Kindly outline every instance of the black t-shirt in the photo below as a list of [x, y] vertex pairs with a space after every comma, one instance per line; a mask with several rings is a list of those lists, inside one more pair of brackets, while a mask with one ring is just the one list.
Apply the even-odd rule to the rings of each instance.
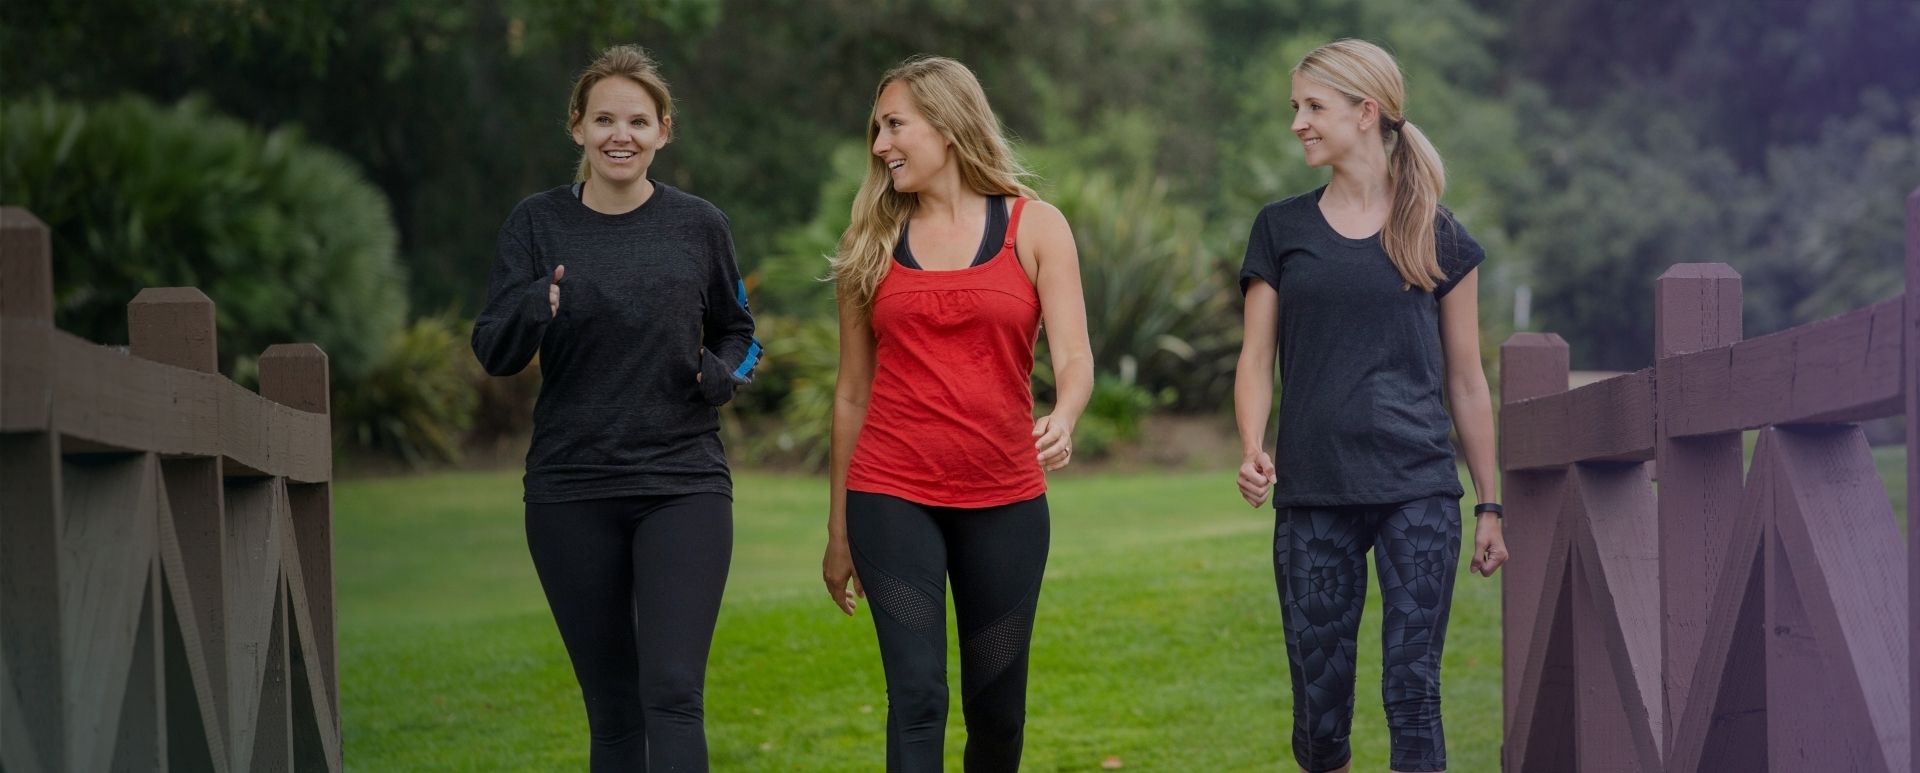
[[[526, 197], [513, 211], [501, 229], [486, 302], [475, 323], [471, 346], [489, 374], [518, 373], [538, 353], [542, 377], [524, 483], [527, 503], [550, 503], [641, 494], [732, 493], [716, 407], [730, 399], [736, 386], [749, 381], [760, 354], [725, 214], [700, 198], [655, 181], [655, 194], [631, 212], [613, 215], [592, 211], [566, 186]], [[558, 316], [549, 311], [548, 292], [555, 265], [565, 265]]]
[[1265, 206], [1253, 225], [1241, 274], [1242, 293], [1252, 280], [1266, 281], [1279, 295], [1278, 361], [1281, 381], [1275, 507], [1394, 503], [1438, 495], [1462, 496], [1450, 440], [1451, 422], [1443, 404], [1444, 363], [1439, 326], [1439, 299], [1484, 260], [1484, 251], [1444, 208], [1435, 219], [1437, 255], [1446, 279], [1432, 293], [1408, 288], [1377, 236], [1353, 240], [1334, 231], [1317, 206], [1324, 187]]

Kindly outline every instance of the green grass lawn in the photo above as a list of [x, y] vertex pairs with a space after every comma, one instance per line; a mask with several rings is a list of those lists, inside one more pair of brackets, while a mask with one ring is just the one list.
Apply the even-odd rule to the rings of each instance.
[[[1251, 510], [1238, 500], [1228, 472], [1066, 475], [1052, 483], [1053, 543], [1033, 651], [1025, 770], [1099, 770], [1104, 759], [1117, 756], [1127, 770], [1284, 770], [1289, 768], [1289, 694], [1270, 560], [1271, 509]], [[336, 552], [346, 761], [355, 770], [584, 770], [587, 732], [576, 686], [525, 550], [518, 473], [439, 475], [341, 483], [336, 490]], [[817, 576], [823, 537], [825, 487], [823, 479], [748, 473], [737, 476], [736, 549], [708, 678], [708, 731], [715, 770], [879, 770], [884, 762], [884, 684], [868, 611], [846, 619], [832, 607]], [[1496, 770], [1501, 732], [1498, 585], [1463, 572], [1458, 584], [1444, 667], [1443, 692], [1452, 769]], [[1357, 770], [1385, 770], [1387, 746], [1379, 702], [1378, 596], [1363, 626], [1354, 740]], [[1896, 513], [1905, 515], [1904, 448], [1877, 449], [1874, 456]], [[949, 723], [948, 766], [957, 770], [963, 735], [956, 702]]]
[[[1052, 484], [1053, 543], [1032, 657], [1025, 770], [1100, 770], [1103, 759], [1118, 757], [1127, 770], [1274, 770], [1287, 768], [1290, 701], [1270, 557], [1272, 510], [1252, 510], [1236, 497], [1229, 472], [1064, 476]], [[586, 725], [574, 680], [526, 553], [517, 473], [445, 475], [342, 483], [336, 491], [336, 547], [344, 740], [348, 768], [373, 771], [433, 769], [585, 769]], [[817, 572], [824, 535], [825, 482], [815, 478], [742, 473], [737, 479], [736, 550], [708, 675], [707, 726], [715, 770], [880, 770], [884, 759], [885, 685], [867, 608], [849, 620], [832, 608]], [[1450, 759], [1455, 770], [1496, 770], [1501, 728], [1498, 583], [1462, 573], [1443, 668]], [[1354, 741], [1358, 770], [1385, 770], [1388, 745], [1379, 703], [1378, 598], [1363, 625]], [[948, 743], [949, 766], [957, 771], [963, 735], [955, 688]], [[950, 643], [951, 671], [957, 684], [957, 646]]]

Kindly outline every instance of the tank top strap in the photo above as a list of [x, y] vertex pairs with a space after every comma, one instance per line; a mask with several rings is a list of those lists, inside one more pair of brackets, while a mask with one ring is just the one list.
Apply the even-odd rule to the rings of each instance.
[[1024, 207], [1028, 200], [1026, 197], [1020, 197], [1015, 199], [1007, 226], [1006, 234], [1004, 240], [1004, 248], [1010, 249], [1014, 247]]

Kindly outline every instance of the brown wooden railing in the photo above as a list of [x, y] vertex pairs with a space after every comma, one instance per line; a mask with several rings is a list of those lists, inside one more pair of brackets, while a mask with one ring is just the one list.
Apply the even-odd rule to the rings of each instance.
[[[1906, 294], [1900, 298], [1756, 339], [1741, 340], [1741, 277], [1724, 264], [1678, 264], [1656, 281], [1656, 364], [1568, 392], [1568, 347], [1554, 334], [1517, 334], [1502, 346], [1500, 439], [1510, 560], [1503, 581], [1505, 769], [1531, 771], [1912, 771], [1915, 606], [1919, 543], [1910, 527], [1905, 543], [1858, 421], [1906, 415], [1909, 522], [1920, 499], [1920, 190], [1907, 200]], [[1743, 431], [1759, 430], [1751, 462], [1743, 473]]]
[[110, 770], [340, 770], [341, 764], [331, 549], [331, 466], [327, 357], [313, 344], [271, 346], [259, 358], [259, 395], [217, 374], [213, 303], [196, 288], [143, 290], [128, 306], [130, 352], [100, 346], [54, 328], [48, 230], [33, 214], [0, 207], [0, 767], [9, 773]]

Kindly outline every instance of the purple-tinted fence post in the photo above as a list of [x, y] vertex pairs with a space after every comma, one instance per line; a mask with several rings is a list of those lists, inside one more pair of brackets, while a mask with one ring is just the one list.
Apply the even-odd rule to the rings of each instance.
[[[1903, 385], [1906, 420], [1907, 474], [1906, 524], [1908, 541], [1910, 724], [1913, 739], [1920, 742], [1920, 710], [1913, 710], [1920, 705], [1920, 647], [1913, 646], [1913, 642], [1920, 639], [1920, 529], [1916, 529], [1916, 513], [1920, 513], [1920, 189], [1915, 189], [1906, 200], [1905, 321], [1903, 328]], [[1911, 769], [1920, 773], [1920, 751], [1912, 754]]]
[[[1656, 281], [1656, 345], [1658, 502], [1661, 585], [1662, 643], [1666, 717], [1681, 717], [1690, 694], [1713, 590], [1717, 585], [1732, 524], [1743, 497], [1741, 434], [1737, 431], [1700, 437], [1672, 437], [1670, 423], [1675, 416], [1728, 410], [1707, 398], [1729, 394], [1726, 389], [1685, 389], [1669, 363], [1673, 356], [1734, 344], [1742, 338], [1741, 281], [1738, 273], [1723, 263], [1676, 264]], [[1679, 722], [1667, 722], [1666, 746], [1670, 747]]]
[[[1572, 738], [1563, 725], [1571, 721], [1571, 694], [1564, 680], [1571, 677], [1570, 663], [1557, 663], [1543, 670], [1559, 675], [1550, 689], [1542, 673], [1539, 698], [1528, 703], [1529, 710], [1542, 704], [1565, 711], [1550, 727], [1536, 727], [1533, 716], [1520, 716], [1522, 689], [1534, 649], [1548, 647], [1554, 620], [1539, 621], [1568, 473], [1564, 469], [1504, 472], [1501, 489], [1509, 517], [1505, 521], [1505, 534], [1511, 558], [1501, 571], [1502, 589], [1504, 697], [1503, 720], [1507, 732], [1502, 754], [1505, 769], [1521, 770], [1529, 758], [1571, 760]], [[1565, 341], [1555, 334], [1517, 333], [1501, 346], [1500, 387], [1503, 404], [1566, 392], [1569, 381], [1569, 350]], [[1503, 412], [1501, 428], [1503, 450], [1508, 432], [1538, 431], [1542, 428], [1511, 426]], [[1555, 746], [1557, 750], [1544, 749], [1542, 744]]]

